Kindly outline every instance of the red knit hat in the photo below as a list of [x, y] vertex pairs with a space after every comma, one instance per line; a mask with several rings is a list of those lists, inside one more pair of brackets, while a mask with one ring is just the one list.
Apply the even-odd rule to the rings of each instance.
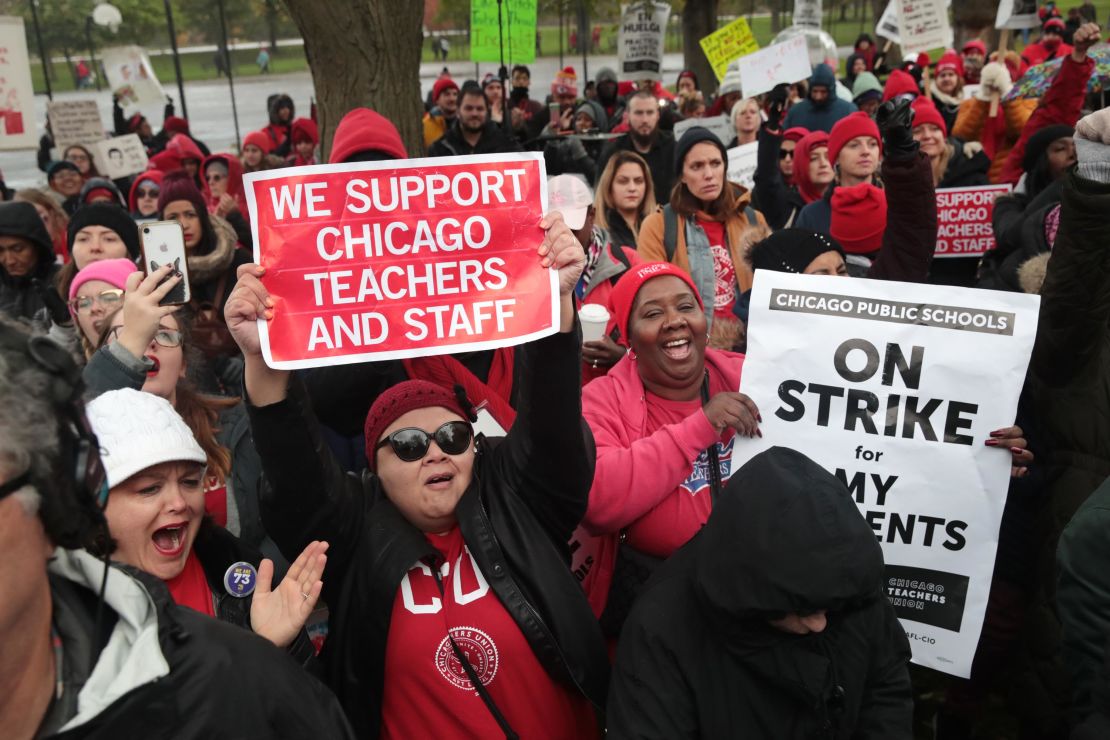
[[189, 125], [186, 119], [175, 116], [170, 116], [165, 119], [163, 126], [163, 129], [168, 132], [174, 133], [189, 134]]
[[256, 146], [266, 154], [272, 152], [273, 144], [269, 136], [263, 131], [255, 131], [248, 134], [243, 141], [243, 147], [250, 145]]
[[627, 344], [629, 335], [628, 325], [633, 304], [636, 296], [645, 283], [653, 279], [669, 275], [677, 277], [688, 285], [696, 298], [700, 307], [704, 310], [699, 292], [690, 275], [673, 264], [665, 262], [651, 262], [636, 267], [624, 273], [610, 294], [610, 309], [617, 326], [620, 330], [623, 342]]
[[434, 104], [437, 101], [440, 95], [446, 90], [450, 89], [459, 90], [458, 85], [449, 77], [441, 77], [433, 83], [432, 96], [432, 100]]
[[911, 102], [911, 107], [914, 112], [913, 128], [925, 124], [932, 124], [938, 127], [946, 138], [948, 133], [946, 124], [938, 109], [932, 101], [924, 97], [920, 97]]
[[853, 254], [867, 254], [880, 250], [887, 219], [887, 204], [884, 191], [868, 182], [850, 187], [836, 187], [831, 198], [831, 219], [830, 230], [831, 236], [841, 244], [846, 252]]
[[948, 50], [941, 56], [936, 65], [935, 73], [938, 75], [944, 71], [954, 71], [958, 76], [962, 77], [964, 72], [962, 58], [953, 50]]
[[319, 143], [319, 136], [317, 124], [311, 118], [299, 118], [293, 121], [291, 128], [291, 133], [294, 145], [300, 141], [308, 141], [315, 145]]
[[1045, 21], [1043, 25], [1043, 31], [1046, 32], [1053, 29], [1058, 35], [1062, 35], [1066, 28], [1064, 21], [1058, 17], [1052, 17]]
[[577, 96], [578, 92], [577, 83], [577, 77], [573, 66], [567, 66], [562, 70], [556, 72], [552, 85], [551, 90], [552, 95], [572, 95]]
[[856, 111], [836, 122], [829, 135], [828, 154], [830, 163], [835, 165], [840, 151], [848, 142], [857, 137], [868, 136], [876, 139], [879, 143], [881, 153], [882, 145], [881, 136], [877, 124], [865, 113], [861, 111]]
[[136, 133], [141, 125], [145, 118], [141, 113], [134, 113], [127, 121], [127, 127], [129, 132]]
[[916, 81], [912, 75], [901, 70], [894, 70], [890, 75], [884, 87], [882, 101], [885, 102], [894, 98], [899, 95], [908, 94], [921, 95]]
[[461, 400], [450, 391], [434, 383], [423, 380], [408, 380], [393, 386], [379, 396], [369, 410], [364, 427], [365, 432], [366, 454], [370, 469], [376, 472], [376, 448], [385, 430], [401, 416], [412, 410], [431, 407], [441, 407], [467, 420], [473, 419], [471, 413], [464, 409]]
[[784, 132], [782, 137], [784, 141], [792, 141], [796, 143], [811, 132], [809, 130], [803, 127], [793, 127], [788, 129]]
[[978, 39], [972, 39], [963, 45], [961, 52], [965, 54], [970, 51], [977, 51], [985, 57], [987, 51], [985, 42]]
[[383, 116], [367, 108], [355, 108], [346, 114], [339, 123], [334, 135], [328, 163], [343, 163], [350, 157], [361, 152], [372, 151], [380, 152], [394, 159], [404, 159], [409, 156], [393, 123]]

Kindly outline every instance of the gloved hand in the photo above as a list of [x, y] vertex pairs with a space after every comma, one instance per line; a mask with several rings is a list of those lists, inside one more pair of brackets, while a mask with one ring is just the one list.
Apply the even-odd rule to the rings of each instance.
[[983, 145], [979, 142], [974, 141], [964, 142], [963, 149], [964, 156], [970, 159], [976, 155], [984, 149]]
[[572, 161], [587, 158], [589, 157], [581, 140], [574, 136], [569, 136], [564, 139], [562, 143], [568, 156]]
[[784, 116], [789, 94], [789, 85], [781, 83], [774, 87], [768, 95], [768, 105], [767, 120], [765, 124], [766, 129], [771, 132], [779, 132], [780, 126]]
[[876, 121], [882, 138], [884, 150], [884, 157], [903, 161], [913, 158], [918, 153], [919, 145], [913, 138], [912, 127], [914, 113], [908, 100], [895, 101], [891, 100], [883, 104], [876, 113]]
[[55, 288], [50, 282], [36, 278], [32, 280], [32, 284], [42, 300], [48, 312], [53, 323], [60, 326], [70, 326], [73, 320], [67, 305]]
[[998, 62], [990, 62], [983, 67], [980, 77], [980, 88], [975, 94], [975, 98], [988, 103], [996, 92], [1002, 97], [1009, 93], [1013, 86], [1008, 68], [1003, 64]]
[[1076, 150], [1078, 175], [1102, 183], [1110, 182], [1110, 109], [1102, 109], [1084, 117], [1077, 122], [1074, 140]]

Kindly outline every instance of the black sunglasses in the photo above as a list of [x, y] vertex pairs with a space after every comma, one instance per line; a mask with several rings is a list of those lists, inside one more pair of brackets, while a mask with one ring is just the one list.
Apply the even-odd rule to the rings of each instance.
[[441, 450], [448, 455], [456, 455], [464, 453], [470, 445], [473, 438], [472, 426], [466, 421], [451, 421], [442, 425], [431, 434], [419, 428], [403, 428], [392, 433], [376, 445], [376, 450], [389, 445], [398, 458], [406, 462], [421, 460], [427, 453], [433, 438]]
[[793, 158], [794, 154], [794, 150], [790, 150], [780, 149], [779, 157], [780, 159]]

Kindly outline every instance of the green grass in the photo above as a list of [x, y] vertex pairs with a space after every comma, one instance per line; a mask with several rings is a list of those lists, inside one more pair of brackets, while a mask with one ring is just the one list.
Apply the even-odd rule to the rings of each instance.
[[[849, 15], [847, 20], [834, 22], [825, 27], [839, 46], [850, 46], [861, 31], [874, 35], [875, 19], [868, 12], [862, 20]], [[181, 54], [182, 75], [185, 81], [207, 80], [217, 78], [212, 52]], [[301, 49], [297, 47], [286, 47], [271, 57], [270, 69], [273, 74], [307, 71], [308, 66]], [[256, 76], [260, 73], [255, 63], [258, 52], [256, 48], [232, 52], [233, 70], [236, 77]], [[559, 53], [559, 29], [557, 25], [546, 25], [540, 27], [541, 41], [541, 56], [557, 57]], [[157, 76], [167, 90], [174, 86], [176, 78], [171, 56], [152, 57], [152, 63]], [[72, 74], [63, 62], [54, 64], [52, 78], [54, 91], [67, 91], [75, 89]], [[768, 45], [775, 35], [772, 31], [770, 17], [754, 17], [751, 21], [752, 32], [762, 47]], [[600, 49], [597, 54], [616, 54], [617, 23], [603, 23]], [[448, 62], [469, 61], [469, 45], [463, 36], [452, 37]], [[679, 24], [670, 24], [665, 46], [667, 52], [680, 52], [682, 48]], [[41, 64], [32, 63], [32, 80], [36, 93], [45, 93]], [[1098, 0], [1095, 4], [1099, 19], [1106, 20], [1110, 10], [1110, 0]], [[425, 40], [422, 49], [422, 62], [434, 62], [430, 41]], [[564, 59], [571, 64], [581, 56], [569, 49], [564, 35]], [[74, 63], [85, 54], [73, 57]]]

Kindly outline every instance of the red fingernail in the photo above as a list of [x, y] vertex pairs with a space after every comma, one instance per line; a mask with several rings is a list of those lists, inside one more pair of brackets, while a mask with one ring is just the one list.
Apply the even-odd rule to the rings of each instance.
[[757, 421], [762, 422], [762, 419], [761, 414], [757, 414]]
[[998, 441], [994, 439], [989, 439], [985, 441], [985, 445], [990, 446], [996, 446], [998, 445]]
[[991, 432], [990, 431], [990, 436], [993, 437], [1002, 437], [1005, 431], [1006, 430], [996, 430]]
[[757, 429], [756, 432], [757, 436], [762, 439], [762, 435], [761, 430]]

